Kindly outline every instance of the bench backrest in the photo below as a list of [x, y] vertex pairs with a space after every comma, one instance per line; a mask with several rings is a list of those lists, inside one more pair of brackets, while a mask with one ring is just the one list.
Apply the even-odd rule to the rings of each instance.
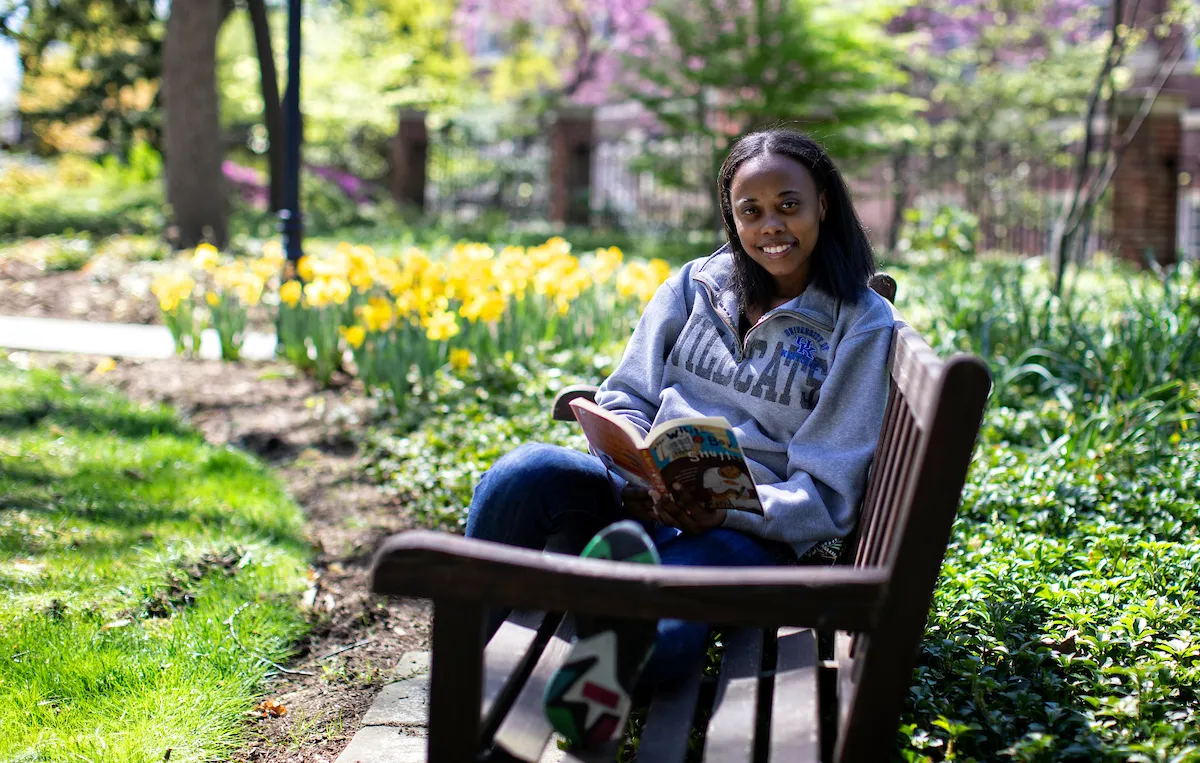
[[[890, 383], [889, 398], [858, 525], [843, 547], [842, 562], [859, 567], [888, 567], [890, 584], [871, 633], [837, 634], [839, 716], [835, 761], [882, 760], [893, 743], [891, 732], [909, 686], [915, 658], [975, 444], [991, 382], [986, 365], [973, 355], [956, 355], [943, 363], [927, 343], [897, 315], [889, 361]], [[879, 734], [880, 720], [891, 723], [888, 734]]]

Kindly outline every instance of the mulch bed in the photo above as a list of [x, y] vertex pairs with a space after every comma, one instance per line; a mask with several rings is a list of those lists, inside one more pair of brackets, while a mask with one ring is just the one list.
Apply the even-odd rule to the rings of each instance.
[[136, 400], [169, 403], [213, 444], [234, 446], [253, 453], [270, 465], [308, 515], [308, 533], [314, 546], [313, 589], [308, 593], [315, 625], [285, 668], [313, 675], [278, 673], [264, 689], [272, 703], [249, 719], [253, 739], [233, 760], [258, 763], [332, 763], [346, 746], [398, 658], [406, 651], [429, 648], [431, 608], [423, 601], [388, 602], [367, 592], [370, 557], [382, 538], [413, 525], [400, 499], [370, 480], [356, 438], [378, 411], [357, 382], [344, 380], [327, 390], [279, 363], [224, 364], [214, 361], [121, 361], [115, 369], [98, 378], [93, 371], [97, 358], [41, 354], [31, 357], [32, 364], [83, 374], [115, 387]]
[[146, 324], [162, 323], [158, 307], [149, 289], [153, 264], [131, 265], [114, 260], [97, 259], [78, 271], [45, 271], [18, 259], [0, 259], [0, 314], [50, 318]]

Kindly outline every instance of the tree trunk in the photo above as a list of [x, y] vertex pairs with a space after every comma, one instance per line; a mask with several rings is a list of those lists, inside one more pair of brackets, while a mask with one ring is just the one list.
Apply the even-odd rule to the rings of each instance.
[[281, 104], [267, 12], [264, 0], [248, 0], [248, 9], [250, 14], [260, 69], [261, 91], [264, 105], [263, 116], [268, 135], [269, 191], [271, 212], [278, 212], [283, 206], [284, 142], [284, 118]]
[[888, 254], [895, 255], [898, 245], [901, 231], [904, 225], [906, 211], [912, 203], [912, 195], [913, 185], [910, 167], [912, 153], [910, 144], [906, 143], [892, 158], [893, 180], [893, 207], [891, 219], [888, 229], [886, 245]]
[[174, 244], [187, 249], [207, 240], [220, 248], [228, 242], [228, 206], [222, 169], [222, 154], [215, 66], [216, 39], [227, 9], [222, 0], [188, 0], [172, 3], [164, 44], [163, 83], [166, 194], [174, 220]]

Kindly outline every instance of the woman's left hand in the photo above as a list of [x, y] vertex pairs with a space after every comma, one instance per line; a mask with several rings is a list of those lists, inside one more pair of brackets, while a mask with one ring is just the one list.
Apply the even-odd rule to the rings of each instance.
[[654, 507], [655, 512], [662, 522], [691, 534], [701, 533], [719, 526], [724, 522], [726, 509], [703, 509], [692, 496], [681, 490], [681, 486], [677, 484], [673, 486], [679, 498], [678, 502], [668, 496], [659, 498]]

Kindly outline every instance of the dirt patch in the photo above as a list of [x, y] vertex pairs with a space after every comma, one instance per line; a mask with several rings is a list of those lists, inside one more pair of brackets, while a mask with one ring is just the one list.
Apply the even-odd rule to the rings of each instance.
[[[249, 763], [332, 763], [348, 743], [398, 658], [406, 651], [429, 648], [431, 609], [425, 601], [390, 602], [367, 593], [370, 555], [385, 536], [412, 526], [402, 501], [370, 480], [357, 446], [357, 435], [379, 412], [358, 383], [347, 380], [327, 390], [282, 364], [164, 361], [123, 361], [98, 380], [112, 384], [134, 399], [170, 403], [215, 445], [232, 445], [252, 452], [270, 464], [307, 514], [309, 535], [315, 550], [311, 588], [306, 596], [316, 625], [284, 668], [313, 675], [278, 673], [265, 688], [272, 712], [255, 712], [249, 721], [253, 741], [232, 759]], [[33, 355], [33, 364], [90, 374], [98, 359], [81, 356]]]
[[98, 258], [76, 271], [43, 270], [17, 258], [0, 258], [0, 314], [35, 317], [146, 324], [160, 323], [159, 309], [149, 289], [154, 269], [161, 266], [156, 263], [131, 264], [112, 259]]
[[[47, 270], [20, 259], [0, 255], [0, 315], [141, 324], [162, 324], [162, 318], [157, 302], [151, 291], [151, 285], [158, 274], [176, 266], [169, 262], [128, 262], [115, 257], [97, 256], [78, 270]], [[252, 330], [273, 330], [271, 312], [261, 303], [249, 309], [248, 324]]]

